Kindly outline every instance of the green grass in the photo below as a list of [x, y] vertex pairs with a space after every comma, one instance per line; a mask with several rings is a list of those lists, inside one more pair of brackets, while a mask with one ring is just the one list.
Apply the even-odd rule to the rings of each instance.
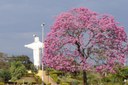
[[34, 77], [22, 77], [22, 78], [16, 81], [17, 82], [36, 82]]

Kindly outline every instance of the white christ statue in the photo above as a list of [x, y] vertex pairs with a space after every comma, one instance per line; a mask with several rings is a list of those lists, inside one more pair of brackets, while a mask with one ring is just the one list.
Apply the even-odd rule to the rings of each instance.
[[42, 42], [39, 41], [39, 36], [38, 38], [35, 34], [34, 37], [34, 42], [30, 44], [24, 46], [33, 50], [33, 55], [34, 65], [38, 70], [40, 68], [41, 64], [41, 50], [44, 46]]

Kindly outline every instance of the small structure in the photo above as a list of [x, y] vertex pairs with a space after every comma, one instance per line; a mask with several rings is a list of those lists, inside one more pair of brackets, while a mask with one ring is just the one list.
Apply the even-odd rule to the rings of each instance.
[[30, 44], [24, 46], [33, 50], [33, 55], [34, 65], [38, 70], [41, 66], [41, 60], [40, 62], [41, 58], [41, 50], [44, 46], [44, 44], [43, 43], [39, 41], [39, 37], [38, 37], [35, 35], [33, 35], [34, 39], [34, 42]]

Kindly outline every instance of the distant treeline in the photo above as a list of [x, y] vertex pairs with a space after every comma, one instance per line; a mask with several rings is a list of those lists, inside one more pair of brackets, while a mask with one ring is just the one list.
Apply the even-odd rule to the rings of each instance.
[[23, 76], [26, 75], [28, 70], [31, 70], [32, 73], [34, 73], [38, 72], [36, 68], [34, 66], [29, 57], [25, 55], [13, 56], [8, 56], [7, 54], [0, 52], [0, 82], [9, 82], [10, 80], [14, 82], [19, 79]]
[[29, 70], [31, 65], [32, 64], [33, 64], [29, 57], [25, 55], [12, 56], [8, 56], [7, 54], [0, 52], [0, 69], [8, 69], [10, 67], [10, 63], [16, 61], [14, 62], [19, 61], [23, 64], [25, 65], [23, 66], [27, 67], [25, 68]]

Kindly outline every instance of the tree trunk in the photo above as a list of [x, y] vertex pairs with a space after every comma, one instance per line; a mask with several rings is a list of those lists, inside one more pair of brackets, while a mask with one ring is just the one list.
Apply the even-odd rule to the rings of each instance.
[[86, 71], [83, 71], [83, 85], [88, 85], [87, 78], [87, 76]]

